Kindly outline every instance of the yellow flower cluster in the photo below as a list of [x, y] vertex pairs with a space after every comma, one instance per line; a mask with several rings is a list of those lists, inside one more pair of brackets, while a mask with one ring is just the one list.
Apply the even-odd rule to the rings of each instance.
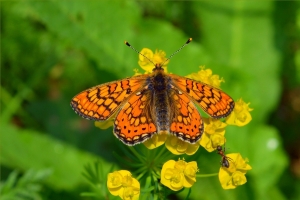
[[226, 156], [230, 163], [228, 168], [224, 167], [221, 167], [219, 171], [219, 178], [221, 185], [223, 189], [233, 189], [237, 187], [238, 186], [245, 184], [247, 181], [245, 175], [247, 171], [252, 169], [250, 165], [248, 163], [247, 165], [247, 160], [244, 160], [239, 153], [233, 153], [231, 154], [227, 154]]
[[168, 160], [163, 166], [161, 172], [161, 183], [167, 187], [174, 191], [178, 191], [184, 187], [189, 188], [196, 182], [196, 172], [198, 172], [198, 169], [197, 164], [195, 161], [189, 162], [188, 163], [183, 160], [176, 161], [172, 160]]
[[130, 172], [126, 170], [119, 170], [121, 171], [117, 171], [108, 174], [107, 183], [107, 187], [110, 193], [115, 196], [119, 196], [121, 199], [126, 200], [137, 200], [139, 199], [140, 191], [140, 184], [136, 179], [132, 177]]

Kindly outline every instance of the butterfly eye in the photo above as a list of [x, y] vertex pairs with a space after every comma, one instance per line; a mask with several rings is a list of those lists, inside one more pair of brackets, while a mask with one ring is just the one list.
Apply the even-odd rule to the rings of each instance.
[[156, 63], [155, 65], [155, 69], [154, 67], [152, 71], [154, 71], [158, 69], [164, 71], [164, 68], [161, 66], [164, 66], [160, 63]]

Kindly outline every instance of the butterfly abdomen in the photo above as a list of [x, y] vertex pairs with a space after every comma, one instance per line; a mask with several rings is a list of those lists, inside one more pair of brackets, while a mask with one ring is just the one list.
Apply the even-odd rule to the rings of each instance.
[[152, 87], [155, 109], [154, 107], [155, 112], [156, 122], [157, 122], [158, 132], [161, 131], [168, 131], [170, 122], [169, 111], [168, 96], [167, 91], [169, 86], [168, 86], [170, 81], [169, 80], [163, 73], [158, 73], [153, 77], [152, 82]]
[[165, 131], [169, 130], [169, 114], [168, 110], [167, 97], [166, 93], [157, 93], [155, 96], [155, 107], [157, 122], [158, 128], [159, 130], [157, 131]]

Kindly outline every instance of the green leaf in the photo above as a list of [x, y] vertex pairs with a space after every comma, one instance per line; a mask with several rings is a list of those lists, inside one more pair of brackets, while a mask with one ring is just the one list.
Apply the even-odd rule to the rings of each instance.
[[16, 171], [14, 171], [10, 174], [7, 180], [2, 184], [0, 192], [1, 196], [1, 199], [9, 200], [10, 199], [25, 200], [29, 199], [36, 200], [40, 200], [42, 199], [40, 194], [39, 194], [42, 188], [42, 185], [41, 185], [44, 180], [48, 178], [51, 173], [51, 170], [47, 169], [45, 170], [30, 170], [26, 171], [24, 175], [20, 178], [17, 181], [16, 176], [17, 175]]
[[[139, 9], [132, 1], [92, 1], [88, 3], [80, 1], [67, 2], [47, 1], [32, 1], [30, 2], [23, 2], [19, 4], [17, 9], [26, 15], [45, 24], [48, 29], [55, 35], [57, 36], [60, 42], [71, 44], [75, 47], [83, 50], [92, 59], [96, 61], [98, 67], [108, 70], [121, 76], [128, 75], [133, 75], [132, 67], [125, 65], [129, 63], [124, 63], [125, 58], [124, 50], [129, 51], [128, 50], [123, 41], [133, 37], [132, 29], [130, 29], [139, 18], [138, 13]], [[109, 23], [106, 22], [109, 18]], [[123, 21], [120, 23], [120, 18]]]
[[[54, 188], [65, 189], [73, 189], [84, 182], [83, 176], [81, 175], [84, 165], [89, 162], [100, 159], [94, 155], [81, 151], [72, 146], [56, 140], [44, 134], [29, 130], [20, 130], [10, 125], [1, 124], [1, 128], [2, 134], [0, 134], [1, 145], [0, 146], [1, 156], [0, 160], [1, 164], [6, 166], [24, 171], [32, 168], [37, 169], [50, 168], [54, 173], [45, 181]], [[43, 178], [44, 174], [29, 174], [24, 178], [38, 180]], [[110, 167], [103, 161], [101, 160], [104, 171]]]

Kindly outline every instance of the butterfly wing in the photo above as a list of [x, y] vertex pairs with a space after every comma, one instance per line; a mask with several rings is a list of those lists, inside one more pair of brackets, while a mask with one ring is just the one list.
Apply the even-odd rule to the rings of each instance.
[[99, 85], [86, 90], [80, 93], [73, 98], [70, 104], [74, 111], [81, 116], [87, 119], [100, 121], [105, 120], [112, 116], [120, 107], [121, 105], [125, 103], [127, 98], [128, 98], [137, 91], [142, 88], [146, 78], [143, 74], [142, 76], [137, 76], [117, 81], [115, 81]]
[[212, 117], [216, 119], [225, 117], [229, 115], [232, 111], [235, 105], [233, 99], [228, 95], [222, 91], [207, 84], [183, 77], [181, 77], [176, 75], [170, 74], [174, 86], [179, 88], [183, 92], [190, 96], [193, 100], [197, 102], [200, 107], [208, 114]]
[[114, 124], [114, 132], [115, 136], [119, 139], [125, 144], [131, 146], [145, 141], [153, 136], [157, 131], [154, 119], [153, 106], [153, 102], [151, 98], [151, 91], [147, 89], [147, 85], [143, 90], [132, 95], [124, 105], [120, 111], [117, 115]]
[[182, 92], [175, 87], [171, 85], [170, 94], [170, 104], [171, 108], [170, 111], [171, 123], [170, 128], [170, 132], [182, 140], [193, 144], [200, 140], [203, 133], [204, 128], [203, 121], [198, 110], [195, 105], [186, 94]]

